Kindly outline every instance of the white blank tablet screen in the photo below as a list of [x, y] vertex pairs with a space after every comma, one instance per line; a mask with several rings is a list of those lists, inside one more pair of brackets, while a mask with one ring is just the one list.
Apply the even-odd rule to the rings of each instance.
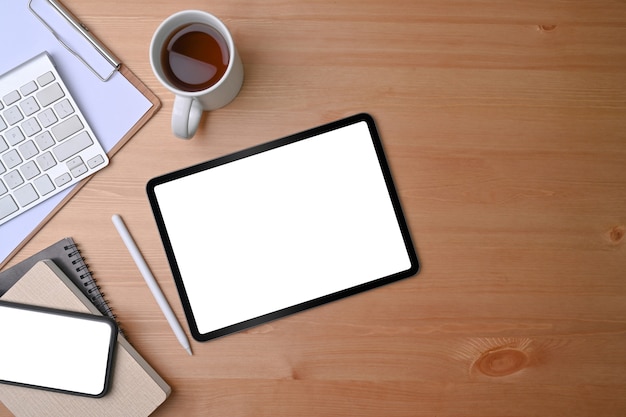
[[412, 264], [366, 122], [360, 122], [156, 185], [154, 191], [198, 333], [204, 334], [400, 272], [410, 270]]

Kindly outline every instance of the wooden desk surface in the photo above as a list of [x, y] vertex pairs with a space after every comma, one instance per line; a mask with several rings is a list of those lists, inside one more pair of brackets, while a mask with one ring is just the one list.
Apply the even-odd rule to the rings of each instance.
[[[185, 1], [143, 0], [127, 1], [63, 0], [162, 100], [162, 110], [112, 159], [111, 165], [87, 184], [14, 258], [11, 265], [66, 235], [76, 239], [133, 344], [173, 387], [173, 394], [153, 416], [607, 416], [626, 415], [626, 51], [626, 3], [617, 1], [465, 1], [449, 0]], [[423, 268], [414, 278], [207, 343], [193, 342], [194, 357], [189, 357], [178, 344], [110, 221], [112, 213], [121, 213], [180, 320], [184, 317], [144, 191], [148, 178], [363, 111], [371, 113], [377, 121]], [[169, 129], [173, 97], [156, 80], [148, 63], [148, 47], [153, 31], [165, 17], [185, 7], [208, 10], [224, 20], [232, 32], [244, 63], [246, 80], [239, 97], [226, 108], [207, 114], [196, 138], [187, 142], [174, 138]]]

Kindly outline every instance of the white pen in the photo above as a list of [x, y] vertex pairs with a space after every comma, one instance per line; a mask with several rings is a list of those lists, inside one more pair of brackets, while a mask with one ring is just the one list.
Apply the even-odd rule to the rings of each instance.
[[122, 219], [118, 214], [112, 215], [112, 220], [116, 228], [147, 284], [162, 311], [180, 343], [191, 356], [192, 354], [188, 339], [176, 317], [142, 256], [133, 239], [126, 227]]

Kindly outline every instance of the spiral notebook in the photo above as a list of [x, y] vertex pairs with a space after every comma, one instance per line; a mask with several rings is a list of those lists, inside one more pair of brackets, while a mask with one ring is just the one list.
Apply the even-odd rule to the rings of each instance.
[[[165, 401], [171, 392], [171, 388], [128, 342], [122, 334], [118, 334], [116, 354], [112, 372], [112, 384], [106, 396], [97, 399], [17, 386], [0, 384], [0, 400], [16, 417], [45, 416], [87, 417], [94, 416], [103, 417], [110, 416], [141, 417], [150, 415], [155, 409]], [[79, 288], [51, 260], [44, 260], [37, 263], [2, 296], [2, 300], [95, 314], [100, 313]], [[88, 352], [84, 352], [81, 346], [76, 346], [76, 354], [85, 356], [85, 363], [88, 367]]]
[[4, 271], [0, 272], [0, 298], [6, 292], [39, 261], [46, 259], [52, 260], [61, 270], [83, 293], [98, 310], [103, 314], [115, 319], [114, 315], [109, 307], [86, 264], [75, 241], [70, 237], [66, 237], [8, 269]]

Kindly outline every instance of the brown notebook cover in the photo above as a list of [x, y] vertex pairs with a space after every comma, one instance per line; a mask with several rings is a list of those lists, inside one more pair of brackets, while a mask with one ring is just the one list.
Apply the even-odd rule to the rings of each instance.
[[[170, 395], [171, 389], [168, 385], [128, 342], [123, 335], [119, 334], [110, 390], [104, 397], [96, 399], [36, 389], [0, 384], [0, 400], [16, 417], [31, 416], [72, 416], [89, 417], [148, 416]], [[39, 262], [2, 296], [2, 300], [97, 314], [102, 314], [52, 261], [46, 260]], [[89, 366], [89, 354], [77, 346], [76, 354], [85, 357], [85, 366]]]

